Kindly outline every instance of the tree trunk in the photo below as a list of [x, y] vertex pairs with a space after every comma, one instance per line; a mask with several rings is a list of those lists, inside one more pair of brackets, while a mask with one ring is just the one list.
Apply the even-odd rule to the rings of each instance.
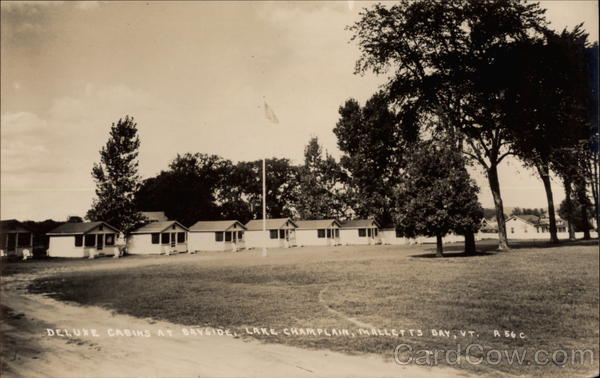
[[471, 256], [476, 254], [475, 233], [471, 230], [467, 230], [464, 235], [465, 241], [465, 255]]
[[568, 217], [567, 221], [569, 236], [569, 240], [573, 241], [576, 239], [575, 234], [574, 226], [571, 220], [572, 216], [573, 208], [572, 202], [571, 183], [566, 178], [563, 182], [565, 194], [565, 202], [567, 209]]
[[505, 217], [503, 210], [503, 205], [500, 191], [500, 187], [498, 177], [497, 167], [494, 165], [487, 170], [488, 179], [493, 196], [495, 206], [496, 214], [496, 219], [498, 224], [499, 250], [509, 250], [509, 248], [506, 230]]
[[436, 256], [439, 257], [444, 257], [443, 250], [443, 246], [442, 235], [441, 233], [437, 233], [436, 236], [436, 246], [437, 244], [436, 252]]
[[583, 239], [588, 240], [591, 238], [590, 233], [589, 224], [588, 219], [589, 221], [589, 215], [588, 202], [589, 200], [587, 196], [586, 184], [584, 180], [580, 180], [576, 185], [576, 189], [578, 201], [580, 203], [581, 211], [581, 215], [583, 222], [583, 232], [584, 234]]
[[546, 194], [548, 206], [549, 228], [550, 235], [550, 239], [551, 243], [558, 243], [557, 230], [555, 212], [549, 170], [548, 164], [543, 164], [541, 165], [536, 165], [540, 177], [543, 182]]
[[597, 230], [600, 226], [599, 222], [600, 220], [599, 197], [599, 190], [600, 192], [599, 183], [598, 162], [597, 158], [597, 154], [594, 154], [592, 161], [592, 178], [591, 182], [592, 190], [592, 194], [594, 201], [594, 211], [595, 209], [594, 218], [596, 222], [595, 228], [596, 226]]

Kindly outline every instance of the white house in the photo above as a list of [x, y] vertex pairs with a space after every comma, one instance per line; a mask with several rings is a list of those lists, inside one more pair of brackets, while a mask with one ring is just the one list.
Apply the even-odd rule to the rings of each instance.
[[0, 221], [0, 255], [5, 256], [23, 256], [23, 250], [27, 249], [33, 254], [33, 232], [27, 227], [20, 222], [14, 219]]
[[72, 257], [76, 258], [89, 257], [97, 255], [114, 255], [120, 252], [116, 242], [120, 231], [105, 222], [99, 222], [66, 223], [59, 226], [46, 234], [49, 238], [48, 256], [53, 257]]
[[266, 219], [266, 234], [263, 230], [263, 219], [251, 220], [246, 224], [245, 241], [246, 248], [261, 248], [265, 246], [269, 248], [289, 247], [296, 246], [295, 230], [297, 227], [296, 223], [289, 218], [278, 218], [274, 219]]
[[200, 221], [188, 228], [188, 249], [191, 251], [236, 251], [245, 248], [244, 235], [246, 228], [243, 224], [236, 220], [228, 220], [224, 221]]
[[341, 226], [340, 235], [340, 243], [346, 245], [358, 245], [381, 244], [381, 238], [379, 234], [380, 226], [378, 222], [372, 219], [360, 219], [356, 220], [344, 221]]
[[129, 254], [170, 254], [188, 251], [187, 238], [187, 228], [176, 221], [156, 221], [147, 224], [131, 232], [127, 240], [127, 250]]
[[301, 220], [295, 222], [297, 226], [295, 232], [297, 246], [323, 246], [340, 245], [340, 229], [341, 225], [337, 220], [331, 219], [325, 220]]

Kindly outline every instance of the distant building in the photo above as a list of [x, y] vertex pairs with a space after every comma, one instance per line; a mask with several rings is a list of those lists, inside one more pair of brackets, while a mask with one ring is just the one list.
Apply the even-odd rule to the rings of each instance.
[[104, 222], [65, 223], [52, 230], [46, 234], [49, 238], [48, 256], [53, 257], [71, 257], [75, 258], [90, 257], [90, 255], [116, 255], [119, 251], [116, 241], [120, 231], [114, 227]]
[[[538, 234], [549, 234], [549, 219], [540, 217], [533, 215], [512, 215], [506, 221], [507, 236], [510, 238], [529, 238], [533, 239], [542, 237], [546, 237]], [[562, 233], [567, 232], [566, 222], [557, 217], [556, 220], [557, 232]]]
[[131, 232], [127, 239], [127, 252], [130, 254], [170, 254], [188, 251], [187, 242], [187, 233], [188, 229], [176, 221], [156, 221], [147, 224]]
[[142, 215], [148, 218], [149, 222], [156, 222], [169, 221], [169, 220], [163, 211], [152, 211], [150, 212], [142, 212]]
[[336, 219], [327, 219], [325, 220], [300, 220], [295, 222], [297, 226], [295, 231], [296, 237], [296, 244], [299, 246], [325, 246], [340, 245], [340, 231], [341, 225]]
[[278, 218], [274, 219], [266, 219], [266, 231], [263, 233], [263, 219], [250, 220], [245, 226], [247, 230], [245, 231], [246, 240], [245, 240], [247, 248], [261, 248], [265, 246], [268, 248], [284, 248], [296, 246], [295, 230], [297, 227], [296, 223], [289, 218]]
[[33, 254], [33, 232], [26, 226], [20, 222], [14, 219], [0, 221], [0, 255], [5, 256], [23, 256], [23, 249], [27, 249]]
[[360, 245], [381, 244], [381, 238], [379, 234], [379, 231], [381, 227], [378, 222], [372, 219], [359, 219], [355, 220], [350, 220], [342, 223], [340, 233], [340, 243], [346, 245]]
[[236, 220], [227, 220], [223, 221], [201, 221], [197, 222], [188, 229], [188, 249], [191, 251], [236, 251], [245, 248], [244, 235], [246, 228], [243, 224]]

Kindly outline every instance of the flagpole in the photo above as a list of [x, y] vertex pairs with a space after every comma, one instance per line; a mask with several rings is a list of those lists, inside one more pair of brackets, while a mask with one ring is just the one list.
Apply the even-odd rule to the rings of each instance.
[[262, 218], [263, 220], [262, 224], [263, 228], [263, 243], [262, 256], [265, 257], [267, 256], [267, 250], [266, 246], [267, 242], [266, 225], [266, 166], [265, 159], [263, 156], [262, 165]]

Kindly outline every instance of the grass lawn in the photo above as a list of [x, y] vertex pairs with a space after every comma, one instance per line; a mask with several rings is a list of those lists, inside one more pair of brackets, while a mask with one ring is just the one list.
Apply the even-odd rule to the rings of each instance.
[[[154, 257], [156, 263], [130, 268], [112, 269], [135, 257], [111, 261], [102, 268], [60, 273], [34, 281], [29, 288], [35, 292], [50, 293], [54, 297], [90, 305], [99, 305], [135, 316], [162, 319], [185, 325], [231, 328], [243, 334], [246, 327], [267, 327], [280, 331], [286, 328], [349, 329], [356, 337], [262, 335], [254, 337], [270, 342], [356, 353], [365, 352], [380, 354], [392, 358], [394, 349], [400, 343], [410, 344], [415, 349], [456, 349], [460, 343], [463, 357], [469, 344], [482, 345], [470, 351], [473, 359], [487, 353], [489, 349], [527, 351], [523, 364], [509, 364], [504, 358], [498, 365], [461, 363], [458, 367], [488, 374], [496, 372], [546, 376], [581, 376], [597, 370], [599, 354], [599, 255], [597, 242], [580, 242], [551, 247], [543, 243], [536, 245], [522, 243], [510, 252], [498, 253], [491, 252], [467, 258], [460, 254], [461, 246], [451, 247], [447, 259], [430, 258], [435, 246], [387, 246], [298, 248], [270, 251], [269, 258], [260, 258], [260, 252], [231, 253]], [[592, 349], [594, 361], [584, 364], [552, 363], [543, 366], [534, 363], [534, 352], [540, 349], [548, 350], [550, 358], [555, 350]], [[359, 335], [360, 324], [367, 328], [405, 330], [404, 337]], [[63, 262], [33, 262], [31, 268], [79, 264], [85, 268], [94, 266], [95, 261]], [[505, 330], [524, 334], [525, 338], [504, 337]], [[451, 336], [433, 336], [431, 330], [448, 330]], [[492, 250], [495, 242], [482, 243], [484, 249]], [[5, 273], [16, 272], [23, 268], [8, 267]], [[460, 331], [474, 331], [472, 336], [464, 337]], [[501, 331], [502, 337], [494, 337], [494, 330]]]

